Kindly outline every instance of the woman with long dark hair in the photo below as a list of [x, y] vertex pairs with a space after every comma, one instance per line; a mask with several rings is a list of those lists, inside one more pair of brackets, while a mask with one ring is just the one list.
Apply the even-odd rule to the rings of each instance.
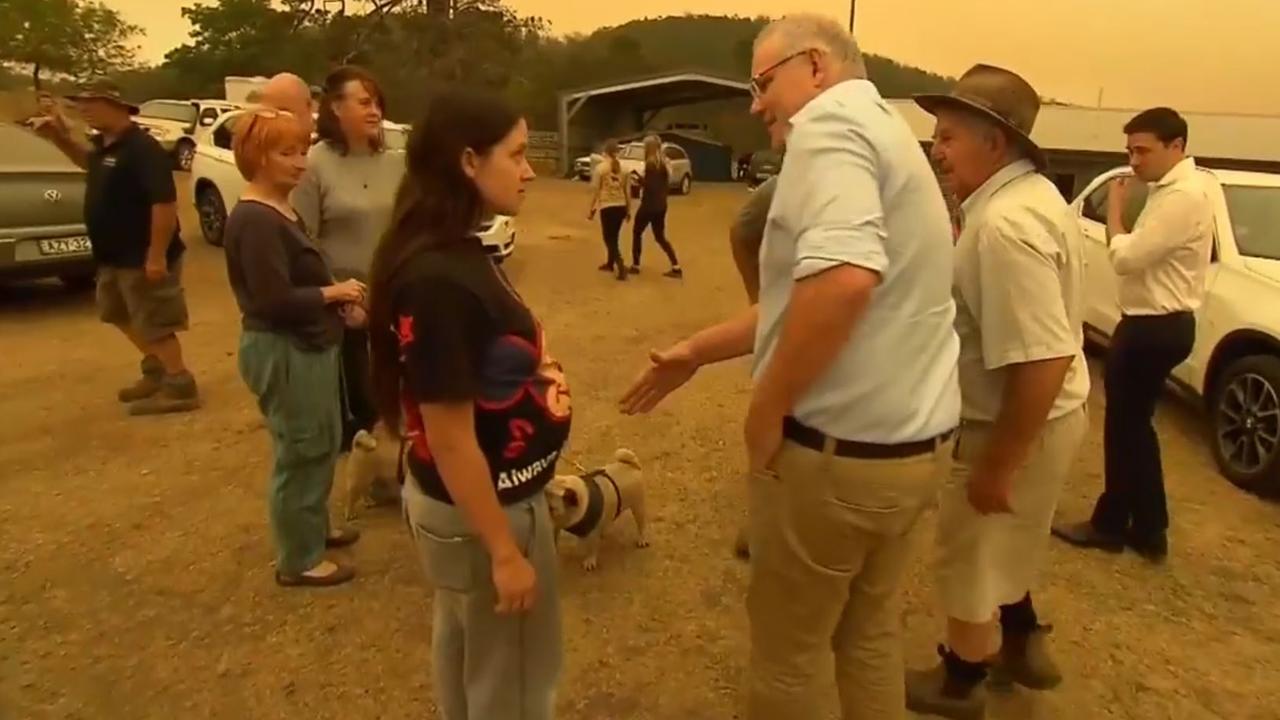
[[662, 141], [658, 135], [649, 135], [644, 140], [644, 174], [641, 185], [641, 199], [633, 225], [631, 274], [638, 274], [640, 270], [643, 235], [646, 228], [652, 226], [655, 241], [668, 257], [671, 267], [663, 276], [671, 278], [682, 278], [683, 274], [676, 254], [665, 233], [668, 195], [670, 183], [670, 169], [663, 153]]
[[[316, 126], [318, 141], [308, 153], [308, 170], [290, 199], [337, 278], [368, 281], [374, 250], [390, 219], [394, 193], [404, 173], [404, 156], [386, 150], [382, 125], [386, 108], [384, 95], [374, 76], [359, 66], [341, 66], [330, 73], [324, 81]], [[343, 386], [345, 403], [342, 452], [352, 452], [352, 439], [359, 430], [371, 430], [376, 418], [368, 382], [369, 372], [368, 333], [363, 329], [348, 329], [342, 340]], [[395, 494], [375, 485], [374, 491], [383, 490], [381, 500], [394, 499]]]
[[403, 496], [406, 519], [434, 591], [433, 650], [434, 685], [443, 720], [493, 719], [550, 720], [561, 661], [561, 635], [554, 532], [544, 493], [570, 429], [571, 403], [561, 367], [548, 355], [541, 325], [500, 268], [490, 260], [475, 233], [494, 214], [517, 215], [532, 171], [527, 161], [528, 128], [524, 120], [498, 98], [463, 90], [449, 90], [433, 96], [407, 142], [407, 173], [397, 192], [391, 225], [375, 253], [371, 283], [370, 324], [374, 395], [381, 419], [394, 428], [403, 421], [411, 440]]
[[599, 213], [602, 234], [607, 254], [606, 262], [600, 266], [600, 270], [614, 272], [618, 280], [626, 280], [627, 270], [621, 254], [619, 237], [622, 225], [631, 216], [631, 181], [629, 176], [623, 172], [618, 156], [619, 147], [616, 141], [606, 141], [602, 150], [604, 157], [594, 170], [593, 175], [594, 192], [588, 215], [589, 220]]

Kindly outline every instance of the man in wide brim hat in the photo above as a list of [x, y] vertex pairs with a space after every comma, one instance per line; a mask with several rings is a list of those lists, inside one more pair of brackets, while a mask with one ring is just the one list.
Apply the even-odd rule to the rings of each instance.
[[130, 115], [138, 115], [139, 107], [123, 98], [118, 86], [107, 80], [98, 80], [84, 86], [81, 90], [67, 98], [74, 102], [105, 101], [116, 105], [127, 110]]
[[[906, 707], [917, 713], [959, 720], [985, 717], [985, 682], [989, 670], [1002, 679], [1034, 689], [1051, 689], [1063, 679], [1050, 651], [1047, 626], [1040, 623], [1032, 595], [1048, 553], [1049, 530], [1062, 489], [1088, 426], [1084, 406], [1091, 388], [1083, 354], [1084, 237], [1062, 194], [1042, 172], [1046, 158], [1030, 137], [1040, 100], [1031, 85], [1011, 71], [980, 64], [962, 76], [950, 94], [920, 96], [916, 101], [937, 118], [931, 155], [959, 206], [961, 221], [954, 252], [955, 330], [961, 344], [957, 370], [961, 399], [961, 421], [949, 478], [938, 499], [935, 581], [947, 622], [941, 662], [930, 669], [907, 672]], [[999, 632], [1000, 650], [994, 658], [989, 654]]]
[[1040, 99], [1033, 87], [1022, 77], [1006, 69], [979, 63], [967, 71], [948, 94], [919, 94], [914, 96], [915, 103], [934, 116], [940, 108], [949, 107], [972, 112], [992, 121], [1009, 135], [1010, 139], [1022, 146], [1039, 171], [1043, 172], [1048, 164], [1044, 152], [1030, 137], [1040, 106]]

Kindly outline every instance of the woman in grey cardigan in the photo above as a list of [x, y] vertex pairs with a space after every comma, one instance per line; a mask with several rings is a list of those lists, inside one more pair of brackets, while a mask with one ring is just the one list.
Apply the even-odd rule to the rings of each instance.
[[[325, 80], [318, 113], [317, 130], [319, 140], [308, 153], [308, 170], [292, 196], [292, 203], [337, 279], [367, 280], [374, 250], [387, 226], [395, 192], [405, 169], [403, 155], [386, 149], [383, 136], [384, 96], [375, 78], [361, 67], [345, 66], [332, 71]], [[369, 393], [368, 331], [347, 329], [342, 344], [343, 383], [345, 399], [342, 452], [350, 452], [355, 432], [371, 429], [377, 417]]]

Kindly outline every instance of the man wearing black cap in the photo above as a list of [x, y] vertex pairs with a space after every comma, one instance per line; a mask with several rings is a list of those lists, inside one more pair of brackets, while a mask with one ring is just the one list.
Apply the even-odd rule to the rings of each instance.
[[1045, 155], [1029, 137], [1040, 105], [1036, 92], [1022, 77], [1000, 68], [980, 64], [963, 75], [950, 94], [917, 96], [917, 103], [937, 118], [932, 154], [951, 193], [961, 204], [955, 268], [956, 330], [960, 338], [959, 375], [963, 410], [952, 473], [939, 498], [937, 583], [948, 622], [940, 666], [907, 674], [907, 707], [916, 712], [963, 720], [984, 718], [986, 677], [998, 618], [1001, 628], [1001, 649], [994, 669], [1009, 680], [1037, 690], [1055, 686], [1062, 679], [1047, 650], [1046, 627], [1039, 623], [1029, 594], [1047, 550], [1049, 531], [1058, 497], [1088, 425], [1084, 407], [1090, 387], [1083, 351], [1081, 312], [1084, 251], [1081, 233], [1059, 191], [1044, 175]]
[[185, 367], [177, 333], [187, 329], [188, 315], [181, 279], [181, 262], [184, 246], [179, 235], [176, 196], [171, 161], [156, 140], [131, 121], [139, 108], [123, 99], [116, 87], [109, 82], [98, 82], [71, 98], [88, 125], [97, 132], [88, 149], [74, 140], [64, 119], [56, 111], [36, 125], [36, 132], [57, 145], [72, 161], [89, 171], [83, 213], [98, 267], [97, 299], [102, 321], [117, 326], [142, 354], [142, 378], [118, 392], [118, 399], [128, 404], [131, 415], [145, 415], [194, 410], [199, 404], [195, 380]]

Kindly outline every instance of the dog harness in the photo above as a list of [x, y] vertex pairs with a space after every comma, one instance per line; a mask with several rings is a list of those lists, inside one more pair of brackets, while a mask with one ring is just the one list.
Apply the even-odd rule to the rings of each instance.
[[604, 496], [599, 478], [604, 478], [612, 488], [617, 500], [614, 517], [615, 521], [620, 516], [622, 509], [622, 503], [621, 492], [613, 478], [603, 468], [586, 473], [582, 477], [587, 488], [586, 508], [583, 516], [574, 524], [565, 528], [566, 532], [580, 538], [584, 538], [597, 528], [604, 513]]

